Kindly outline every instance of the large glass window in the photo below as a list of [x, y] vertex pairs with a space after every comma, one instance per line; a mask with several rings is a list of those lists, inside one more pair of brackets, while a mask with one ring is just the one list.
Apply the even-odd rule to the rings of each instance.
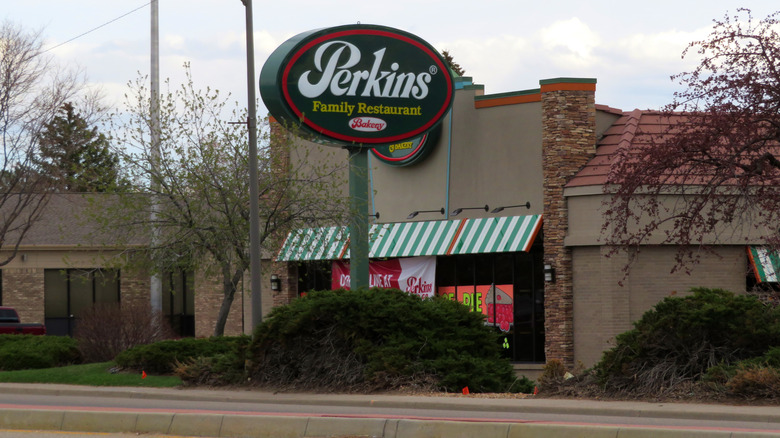
[[119, 271], [113, 270], [46, 269], [44, 273], [44, 300], [45, 322], [47, 334], [53, 335], [72, 336], [80, 314], [96, 303], [114, 303], [119, 302]]
[[535, 246], [530, 252], [447, 256], [437, 257], [437, 295], [442, 295], [462, 303], [471, 310], [485, 314], [486, 323], [500, 331], [503, 350], [507, 357], [516, 362], [544, 362], [544, 317], [542, 255], [542, 246]]

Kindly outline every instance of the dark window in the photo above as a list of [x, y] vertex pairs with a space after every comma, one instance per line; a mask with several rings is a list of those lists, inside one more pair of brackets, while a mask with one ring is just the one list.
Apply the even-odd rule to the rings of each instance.
[[195, 335], [193, 286], [194, 282], [194, 278], [192, 274], [182, 270], [179, 270], [163, 275], [163, 304], [162, 308], [163, 314], [169, 322], [174, 332], [183, 337], [191, 337]]
[[45, 269], [44, 274], [44, 300], [45, 322], [47, 333], [51, 335], [72, 336], [79, 316], [82, 312], [96, 303], [118, 303], [120, 298], [119, 283], [119, 272], [115, 270]]
[[507, 357], [516, 362], [544, 362], [544, 298], [542, 263], [543, 254], [541, 245], [537, 245], [532, 248], [531, 252], [445, 256], [437, 258], [437, 293], [459, 301], [474, 311], [485, 314], [487, 324], [495, 327], [501, 334], [500, 342]]
[[332, 261], [314, 261], [310, 262], [298, 263], [298, 293], [303, 294], [307, 292], [314, 291], [330, 290], [332, 286], [331, 275]]
[[19, 322], [19, 318], [15, 311], [9, 308], [10, 309], [0, 309], [0, 322], [6, 322], [17, 323]]

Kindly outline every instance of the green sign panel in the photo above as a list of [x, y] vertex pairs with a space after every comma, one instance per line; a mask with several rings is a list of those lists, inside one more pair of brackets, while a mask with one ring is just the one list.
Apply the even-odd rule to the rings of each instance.
[[385, 163], [392, 166], [408, 166], [416, 163], [427, 157], [435, 146], [440, 136], [441, 127], [440, 125], [417, 137], [399, 142], [374, 147], [371, 151], [376, 158]]
[[299, 125], [322, 141], [339, 145], [371, 147], [403, 142], [423, 136], [438, 125], [451, 106], [454, 93], [454, 83], [447, 64], [434, 48], [416, 36], [400, 30], [374, 25], [349, 25], [302, 33], [285, 42], [271, 55], [261, 71], [260, 80], [261, 96], [272, 115], [282, 122]]

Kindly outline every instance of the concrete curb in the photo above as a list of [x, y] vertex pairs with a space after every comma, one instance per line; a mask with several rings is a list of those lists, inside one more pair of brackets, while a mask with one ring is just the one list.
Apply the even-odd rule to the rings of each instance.
[[459, 438], [552, 438], [686, 438], [690, 437], [735, 438], [780, 438], [780, 433], [764, 432], [739, 432], [712, 430], [675, 429], [659, 427], [647, 427], [568, 425], [524, 423], [439, 421], [326, 417], [303, 417], [179, 413], [175, 414], [153, 413], [74, 411], [65, 412], [50, 410], [29, 411], [10, 409], [0, 409], [0, 426], [7, 429], [48, 430], [72, 432], [118, 432], [144, 434], [167, 434], [179, 436], [284, 438], [326, 437], [349, 436], [395, 438], [430, 438], [434, 437]]
[[[608, 425], [573, 425], [530, 422], [431, 420], [333, 417], [327, 416], [288, 416], [249, 414], [137, 412], [128, 409], [120, 412], [92, 410], [46, 410], [8, 407], [0, 410], [0, 427], [9, 429], [172, 434], [182, 436], [232, 437], [308, 437], [353, 436], [390, 438], [457, 437], [504, 438], [569, 437], [598, 438], [712, 437], [747, 438], [780, 437], [780, 432], [737, 432], [718, 430], [694, 430], [690, 428]], [[705, 420], [750, 421], [780, 424], [780, 410], [775, 406], [733, 406], [546, 399], [495, 399], [464, 397], [431, 397], [384, 395], [318, 394], [276, 394], [256, 391], [226, 390], [92, 387], [65, 385], [0, 384], [0, 392], [47, 395], [92, 396], [143, 399], [220, 401], [230, 402], [344, 406], [434, 409], [438, 410], [459, 409], [488, 412], [568, 413], [581, 415], [626, 417], [628, 423], [631, 417]]]

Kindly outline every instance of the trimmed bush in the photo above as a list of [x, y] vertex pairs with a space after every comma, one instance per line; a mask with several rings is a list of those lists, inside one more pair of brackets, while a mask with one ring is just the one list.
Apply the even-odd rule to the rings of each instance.
[[616, 346], [605, 353], [595, 368], [596, 378], [608, 391], [621, 392], [659, 393], [685, 381], [698, 381], [712, 366], [728, 367], [742, 360], [763, 355], [771, 346], [780, 344], [780, 334], [777, 311], [767, 307], [751, 296], [736, 295], [723, 289], [692, 289], [693, 294], [686, 297], [667, 297], [635, 323], [635, 328], [618, 336]]
[[49, 368], [73, 364], [81, 362], [81, 356], [76, 341], [70, 337], [25, 335], [0, 335], [0, 370], [8, 371], [12, 370]]
[[442, 298], [422, 299], [398, 290], [372, 289], [313, 292], [285, 306], [274, 309], [264, 322], [257, 328], [251, 348], [251, 378], [256, 382], [276, 387], [309, 390], [341, 391], [391, 389], [414, 385], [459, 392], [466, 385], [473, 392], [505, 392], [515, 381], [511, 364], [500, 356], [498, 332], [484, 325], [483, 315], [471, 312], [462, 304]]
[[162, 341], [152, 344], [136, 346], [117, 355], [115, 361], [119, 366], [153, 373], [162, 374], [172, 373], [177, 365], [199, 357], [210, 358], [220, 355], [234, 356], [236, 362], [243, 362], [244, 352], [250, 341], [249, 336], [238, 336], [236, 337], [216, 337], [200, 339], [190, 338]]

